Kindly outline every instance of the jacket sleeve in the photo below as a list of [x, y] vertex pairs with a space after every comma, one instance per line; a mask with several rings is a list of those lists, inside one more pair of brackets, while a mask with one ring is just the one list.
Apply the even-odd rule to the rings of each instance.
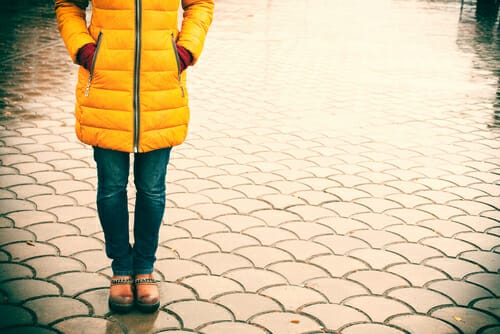
[[182, 0], [182, 6], [184, 10], [182, 25], [181, 30], [179, 34], [178, 43], [190, 52], [193, 57], [193, 65], [197, 61], [201, 53], [207, 32], [212, 21], [214, 8], [214, 0]]
[[58, 26], [60, 33], [68, 51], [74, 63], [77, 63], [76, 57], [80, 48], [86, 44], [91, 43], [95, 43], [94, 39], [91, 37], [87, 28], [85, 16], [85, 10], [89, 2], [88, 0], [55, 0], [55, 9]]

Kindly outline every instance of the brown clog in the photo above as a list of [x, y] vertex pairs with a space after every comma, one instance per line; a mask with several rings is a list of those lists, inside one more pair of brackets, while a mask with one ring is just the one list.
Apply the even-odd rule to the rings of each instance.
[[111, 310], [121, 313], [127, 313], [133, 309], [134, 303], [133, 280], [131, 276], [113, 276], [111, 280], [108, 303]]
[[159, 308], [160, 304], [159, 298], [159, 292], [157, 284], [152, 274], [144, 274], [140, 275], [136, 275], [134, 281], [135, 285], [136, 299], [135, 301], [137, 309], [142, 312], [149, 313], [155, 312]]

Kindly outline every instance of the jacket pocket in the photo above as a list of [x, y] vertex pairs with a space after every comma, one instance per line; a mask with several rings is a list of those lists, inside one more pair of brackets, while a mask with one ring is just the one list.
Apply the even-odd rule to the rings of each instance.
[[89, 72], [89, 76], [87, 85], [85, 91], [85, 96], [88, 97], [89, 95], [91, 85], [94, 74], [95, 65], [97, 60], [98, 55], [102, 40], [103, 36], [102, 30], [98, 36], [96, 43], [96, 47], [94, 55]]
[[177, 68], [177, 75], [181, 91], [183, 98], [185, 95], [184, 88], [182, 83], [181, 74], [180, 58], [175, 41], [174, 35], [175, 34], [171, 33], [171, 39], [172, 47], [175, 57]]

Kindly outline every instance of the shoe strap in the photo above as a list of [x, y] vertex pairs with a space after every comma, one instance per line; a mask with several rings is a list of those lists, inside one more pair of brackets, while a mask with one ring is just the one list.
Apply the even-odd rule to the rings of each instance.
[[115, 285], [132, 284], [134, 282], [132, 278], [121, 278], [119, 279], [111, 279], [111, 285]]
[[149, 278], [145, 278], [135, 279], [135, 284], [153, 284], [157, 282], [154, 278], [153, 278], [147, 277]]

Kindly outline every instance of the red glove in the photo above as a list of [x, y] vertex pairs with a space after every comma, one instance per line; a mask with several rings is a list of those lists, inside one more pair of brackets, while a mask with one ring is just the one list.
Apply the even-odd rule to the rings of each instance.
[[96, 48], [96, 44], [92, 43], [85, 44], [78, 52], [77, 56], [77, 60], [78, 64], [82, 65], [84, 68], [90, 71]]
[[176, 45], [180, 60], [180, 69], [182, 73], [186, 68], [192, 64], [193, 58], [190, 52], [183, 47], [179, 45]]

